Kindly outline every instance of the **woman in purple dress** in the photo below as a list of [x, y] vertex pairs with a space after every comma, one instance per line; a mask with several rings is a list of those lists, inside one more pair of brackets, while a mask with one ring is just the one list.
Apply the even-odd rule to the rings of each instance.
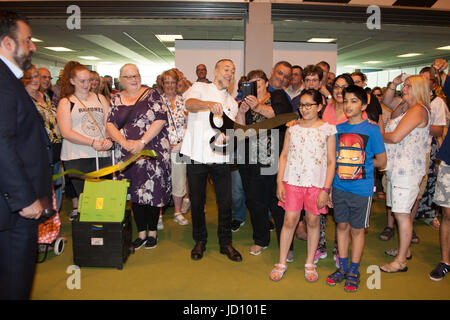
[[168, 203], [171, 195], [170, 160], [170, 146], [167, 127], [167, 112], [166, 107], [157, 91], [141, 86], [141, 79], [138, 68], [132, 64], [126, 64], [120, 70], [120, 79], [124, 89], [111, 99], [111, 110], [107, 124], [107, 131], [109, 135], [115, 142], [115, 158], [119, 163], [132, 154], [136, 154], [143, 150], [154, 150], [159, 155], [155, 158], [142, 157], [120, 173], [119, 179], [126, 179], [130, 181], [129, 193], [131, 197], [133, 214], [135, 219], [139, 235], [133, 244], [136, 250], [145, 245], [146, 249], [156, 248], [157, 242], [157, 226], [160, 209]]

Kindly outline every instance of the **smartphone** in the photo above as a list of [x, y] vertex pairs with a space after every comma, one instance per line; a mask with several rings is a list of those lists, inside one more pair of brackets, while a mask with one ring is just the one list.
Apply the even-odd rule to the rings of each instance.
[[257, 96], [257, 85], [256, 81], [247, 81], [241, 83], [241, 88], [242, 100], [243, 100], [249, 95]]

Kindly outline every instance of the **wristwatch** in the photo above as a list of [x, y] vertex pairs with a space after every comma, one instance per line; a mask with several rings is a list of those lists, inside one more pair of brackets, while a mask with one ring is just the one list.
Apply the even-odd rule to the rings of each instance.
[[146, 143], [144, 139], [141, 139], [140, 142], [144, 145], [146, 145]]

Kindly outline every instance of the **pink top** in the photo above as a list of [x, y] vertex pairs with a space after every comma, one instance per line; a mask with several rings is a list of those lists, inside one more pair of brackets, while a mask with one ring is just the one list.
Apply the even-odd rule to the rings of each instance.
[[[336, 117], [335, 109], [333, 103], [329, 103], [325, 108], [325, 109], [322, 116], [322, 120], [328, 123], [333, 125], [337, 125], [346, 122], [348, 119], [346, 115], [344, 114], [342, 118], [338, 119]], [[367, 120], [368, 118], [366, 112], [363, 112], [363, 119]]]

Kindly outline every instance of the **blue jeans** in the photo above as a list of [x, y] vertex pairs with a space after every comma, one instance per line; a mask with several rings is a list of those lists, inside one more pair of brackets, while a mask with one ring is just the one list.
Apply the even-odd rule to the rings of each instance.
[[232, 214], [233, 220], [236, 220], [242, 222], [246, 220], [246, 215], [247, 211], [246, 204], [245, 193], [243, 189], [242, 182], [239, 170], [231, 170], [232, 193]]

